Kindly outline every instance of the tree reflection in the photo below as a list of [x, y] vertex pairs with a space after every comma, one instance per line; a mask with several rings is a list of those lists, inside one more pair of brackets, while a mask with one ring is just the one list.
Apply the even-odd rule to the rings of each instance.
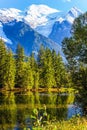
[[0, 102], [2, 106], [0, 108], [0, 129], [2, 129], [6, 130], [8, 126], [9, 129], [9, 127], [12, 128], [16, 123], [16, 110], [17, 110], [15, 102], [14, 93], [6, 92], [3, 93], [5, 94], [1, 94], [0, 92]]
[[57, 113], [56, 111], [57, 119], [58, 120], [62, 120], [67, 119], [68, 111], [68, 106], [69, 104], [73, 104], [74, 102], [74, 96], [75, 98], [74, 94], [70, 93], [72, 94], [68, 93], [62, 93], [59, 95], [57, 95], [56, 105], [59, 107], [56, 109]]
[[15, 128], [14, 127], [21, 130], [25, 128], [31, 128], [35, 122], [39, 121], [43, 123], [45, 122], [43, 121], [54, 120], [60, 120], [65, 119], [67, 118], [68, 108], [68, 104], [69, 104], [73, 103], [74, 99], [74, 96], [72, 96], [69, 94], [61, 94], [49, 92], [45, 93], [40, 93], [36, 92], [33, 93], [29, 91], [30, 92], [14, 92], [16, 93], [9, 92], [2, 94], [4, 93], [0, 93], [0, 106], [1, 104], [0, 111], [0, 129], [4, 129], [7, 130], [7, 127], [11, 129]]
[[87, 95], [86, 91], [82, 91], [76, 96], [76, 100], [77, 104], [81, 109], [81, 115], [87, 116]]

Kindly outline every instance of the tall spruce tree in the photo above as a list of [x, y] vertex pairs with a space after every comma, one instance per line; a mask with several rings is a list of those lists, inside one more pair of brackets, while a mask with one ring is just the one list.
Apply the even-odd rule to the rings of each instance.
[[33, 71], [30, 64], [30, 59], [29, 57], [27, 62], [25, 62], [25, 63], [23, 75], [23, 85], [25, 89], [32, 89], [34, 84], [34, 80]]
[[[71, 33], [71, 37], [69, 38], [65, 38], [62, 43], [63, 43], [63, 52], [64, 52], [68, 63], [69, 69], [70, 73], [71, 72], [74, 83], [79, 85], [79, 83], [82, 83], [83, 89], [84, 87], [86, 90], [87, 74], [85, 71], [87, 71], [86, 67], [87, 69], [87, 12], [83, 14], [82, 14], [77, 18], [75, 19], [73, 24], [72, 26]], [[75, 79], [78, 79], [80, 73], [81, 77], [80, 79], [79, 77], [79, 81]], [[85, 69], [81, 69], [80, 65], [82, 64], [83, 67], [81, 67]], [[84, 79], [84, 85], [82, 82], [82, 79]], [[84, 72], [84, 76], [83, 74]]]
[[39, 75], [37, 62], [34, 56], [34, 53], [32, 53], [30, 57], [30, 61], [29, 59], [30, 63], [30, 65], [32, 70], [33, 76], [33, 87], [34, 89], [38, 89], [39, 85]]
[[55, 73], [56, 71], [56, 75], [55, 78], [56, 76], [56, 81], [57, 87], [66, 86], [67, 78], [67, 74], [65, 66], [63, 62], [62, 58], [58, 52], [57, 58], [57, 62], [55, 63], [57, 63]]
[[55, 86], [54, 71], [54, 70], [52, 62], [52, 55], [51, 51], [47, 48], [46, 49], [42, 48], [41, 49], [43, 50], [40, 50], [39, 55], [39, 61], [40, 75], [40, 86], [43, 87], [50, 88], [54, 86]]
[[39, 87], [39, 73], [40, 72], [36, 71], [34, 77], [34, 83], [33, 87], [34, 89], [38, 89]]
[[52, 59], [52, 54], [50, 49], [46, 48], [45, 57], [45, 67], [44, 65], [45, 69], [45, 86], [48, 86], [46, 87], [51, 88], [55, 86], [55, 80], [54, 73], [54, 69]]
[[5, 63], [6, 61], [5, 66], [5, 71], [6, 69], [4, 77], [4, 81], [3, 81], [5, 89], [10, 89], [8, 90], [14, 89], [15, 81], [15, 74], [16, 70], [15, 67], [15, 63], [13, 55], [11, 51], [12, 50], [8, 51], [6, 58], [6, 59]]
[[62, 58], [59, 53], [57, 55], [56, 53], [53, 49], [52, 53], [52, 57], [54, 70], [54, 75], [56, 83], [56, 87], [61, 88], [59, 87], [66, 86], [68, 87], [70, 85], [66, 85], [70, 82], [71, 82], [69, 79], [69, 75], [66, 69]]
[[16, 87], [21, 88], [25, 87], [23, 86], [24, 78], [23, 80], [24, 72], [24, 66], [25, 68], [24, 59], [24, 49], [19, 45], [21, 44], [18, 44], [16, 52], [16, 82], [15, 80], [16, 84]]
[[44, 81], [44, 78], [43, 78], [45, 74], [44, 71], [44, 67], [45, 53], [45, 49], [43, 45], [42, 46], [41, 44], [40, 49], [38, 53], [38, 63], [39, 77], [39, 85], [40, 87], [44, 87], [44, 83], [43, 85]]
[[2, 39], [0, 39], [0, 88], [3, 88], [4, 86], [4, 81], [6, 69], [5, 66], [6, 68], [6, 57], [7, 53], [5, 45]]

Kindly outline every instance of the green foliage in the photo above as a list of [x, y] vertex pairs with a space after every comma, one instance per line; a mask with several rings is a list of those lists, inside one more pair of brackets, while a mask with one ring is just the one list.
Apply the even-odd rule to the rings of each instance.
[[62, 43], [63, 43], [63, 51], [65, 54], [66, 58], [68, 62], [68, 68], [72, 75], [73, 80], [76, 85], [81, 86], [86, 89], [87, 83], [87, 71], [86, 73], [87, 69], [87, 12], [81, 15], [77, 18], [75, 20], [72, 27], [71, 32], [72, 36], [69, 38], [65, 38]]
[[70, 120], [59, 122], [57, 121], [53, 122], [49, 122], [48, 125], [47, 125], [43, 127], [37, 126], [39, 127], [34, 127], [33, 130], [86, 130], [87, 128], [87, 119], [83, 118], [74, 117]]
[[0, 88], [3, 88], [4, 86], [4, 81], [6, 69], [5, 66], [6, 68], [6, 63], [5, 60], [6, 62], [6, 57], [7, 53], [5, 45], [3, 41], [2, 40], [1, 38], [0, 43]]
[[54, 60], [53, 58], [53, 62], [55, 70], [55, 75], [56, 85], [57, 87], [66, 86], [66, 82], [68, 82], [67, 79], [67, 75], [68, 75], [64, 64], [61, 56], [60, 55], [59, 53], [58, 56], [57, 54]]
[[79, 88], [78, 88], [81, 92], [81, 89], [86, 90], [87, 86], [87, 67], [85, 65], [85, 67], [82, 65], [81, 64], [78, 70], [79, 71], [77, 71], [72, 75], [74, 76], [73, 79], [77, 86], [79, 86]]
[[55, 87], [55, 85], [54, 70], [52, 62], [52, 54], [50, 50], [48, 48], [44, 49], [40, 48], [43, 50], [40, 50], [39, 55], [39, 62], [40, 76], [40, 83], [41, 87], [43, 87], [52, 88], [54, 85]]
[[34, 75], [34, 84], [33, 88], [36, 89], [40, 88], [39, 87], [39, 72], [35, 72]]
[[54, 74], [54, 70], [52, 62], [52, 56], [51, 51], [47, 48], [46, 47], [45, 55], [44, 68], [44, 74], [45, 72], [44, 79], [44, 86], [48, 86], [46, 87], [51, 88], [54, 86], [55, 86], [55, 81]]
[[48, 122], [48, 115], [46, 110], [46, 106], [45, 103], [42, 109], [35, 109], [37, 108], [33, 109], [33, 114], [31, 116], [32, 121], [33, 119], [33, 124], [34, 128], [36, 125], [37, 127], [40, 126], [46, 125]]
[[6, 69], [4, 77], [4, 78], [3, 84], [4, 82], [3, 86], [6, 88], [4, 89], [11, 89], [9, 90], [14, 89], [15, 81], [15, 71], [16, 73], [15, 63], [12, 52], [10, 51], [8, 51], [6, 58], [6, 62], [5, 60], [6, 64], [5, 69]]
[[41, 48], [39, 52], [39, 56], [38, 60], [39, 59], [38, 63], [39, 67], [40, 79], [40, 85], [41, 87], [45, 87], [49, 88], [56, 87], [60, 88], [62, 86], [67, 86], [69, 80], [71, 82], [68, 77], [69, 77], [64, 64], [61, 56], [60, 55], [59, 53], [58, 56], [54, 50], [52, 52], [47, 48], [45, 49], [42, 45]]
[[0, 87], [6, 89], [13, 89], [14, 87], [15, 81], [14, 83], [15, 77], [15, 63], [12, 52], [11, 51], [7, 51], [4, 43], [1, 39], [0, 41]]
[[87, 33], [87, 13], [81, 15], [77, 18], [76, 18], [73, 24], [71, 32], [72, 32], [72, 36], [69, 38], [65, 38], [63, 41], [63, 50], [69, 63], [73, 61], [73, 64], [76, 64], [81, 61], [81, 62], [86, 63], [87, 63], [87, 37], [86, 39]]
[[21, 88], [25, 86], [23, 86], [24, 78], [24, 71], [25, 67], [24, 60], [24, 49], [19, 45], [21, 44], [18, 44], [16, 52], [16, 82], [15, 80], [16, 84], [16, 87]]
[[31, 69], [32, 69], [33, 80], [33, 84], [32, 88], [37, 89], [39, 88], [39, 77], [38, 66], [36, 61], [34, 57], [34, 54], [32, 53], [29, 59]]
[[32, 67], [31, 69], [29, 58], [27, 62], [25, 62], [25, 64], [23, 72], [23, 84], [22, 84], [25, 89], [29, 89], [33, 88], [34, 81], [33, 72]]
[[70, 81], [68, 77], [69, 77], [69, 75], [66, 70], [65, 66], [61, 57], [60, 54], [56, 54], [56, 52], [51, 50], [47, 48], [45, 49], [42, 45], [39, 51], [38, 57], [37, 60], [35, 58], [33, 52], [29, 58], [24, 55], [24, 49], [18, 44], [14, 58], [12, 52], [6, 50], [4, 42], [1, 39], [0, 44], [0, 87], [2, 88], [11, 90], [14, 89], [14, 85], [17, 88], [21, 88], [27, 90], [32, 89], [36, 89], [37, 91], [40, 87], [43, 88], [49, 89], [55, 87], [59, 88], [64, 86], [68, 86], [69, 81]]

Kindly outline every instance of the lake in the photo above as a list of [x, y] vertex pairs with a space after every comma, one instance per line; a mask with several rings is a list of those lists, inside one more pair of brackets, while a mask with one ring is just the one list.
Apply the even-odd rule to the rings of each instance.
[[29, 127], [32, 130], [33, 125], [41, 124], [41, 123], [45, 124], [46, 122], [51, 120], [53, 121], [57, 121], [66, 120], [76, 115], [82, 115], [82, 108], [78, 105], [77, 101], [75, 97], [76, 97], [74, 93], [63, 93], [41, 92], [2, 92], [4, 93], [0, 93], [0, 130], [28, 130]]

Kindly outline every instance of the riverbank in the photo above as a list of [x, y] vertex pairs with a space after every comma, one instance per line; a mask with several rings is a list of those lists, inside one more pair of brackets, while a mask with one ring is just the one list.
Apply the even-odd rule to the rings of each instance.
[[74, 117], [66, 121], [62, 121], [48, 122], [48, 125], [44, 126], [44, 125], [41, 127], [36, 127], [32, 129], [35, 130], [87, 130], [87, 119], [82, 117]]
[[57, 92], [64, 93], [71, 92], [69, 93], [73, 92], [78, 93], [78, 91], [76, 89], [72, 88], [52, 88], [48, 89], [46, 88], [32, 89], [24, 89], [20, 88], [17, 88], [13, 89], [0, 89], [0, 92], [4, 92], [8, 91], [9, 93], [9, 91], [14, 92], [29, 92], [27, 91], [34, 92]]
[[[34, 127], [30, 126], [30, 128], [28, 124], [28, 126], [21, 124], [19, 124], [21, 125], [17, 128], [25, 130], [31, 130], [29, 129], [36, 130], [87, 130], [87, 119], [82, 117], [74, 117], [66, 121], [60, 121], [48, 122], [48, 124], [44, 125], [43, 123], [42, 126], [39, 126], [38, 123], [36, 127]], [[0, 130], [3, 128], [5, 130], [7, 130], [9, 128], [14, 129], [15, 127], [16, 129], [15, 124], [3, 124], [5, 125], [0, 125]]]

